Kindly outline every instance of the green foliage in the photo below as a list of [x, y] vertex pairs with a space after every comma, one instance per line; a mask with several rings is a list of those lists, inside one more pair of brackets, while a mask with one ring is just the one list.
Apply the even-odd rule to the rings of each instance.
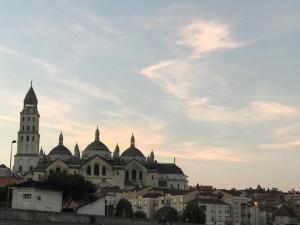
[[158, 216], [159, 221], [163, 221], [168, 222], [177, 221], [178, 219], [178, 213], [176, 209], [172, 207], [168, 206], [163, 206], [165, 207], [160, 208], [157, 213], [157, 218]]
[[131, 203], [127, 200], [123, 198], [121, 198], [116, 207], [116, 216], [119, 217], [131, 217], [133, 216], [133, 212]]
[[204, 211], [199, 207], [198, 203], [194, 202], [188, 203], [184, 210], [183, 213], [182, 218], [183, 216], [183, 221], [194, 223], [206, 224], [205, 223], [206, 217]]
[[138, 211], [136, 212], [135, 212], [133, 216], [136, 218], [147, 218], [146, 212], [145, 214], [143, 211]]
[[64, 173], [56, 173], [49, 175], [46, 180], [46, 182], [50, 185], [63, 191], [63, 195], [65, 200], [67, 197], [73, 198], [71, 199], [78, 200], [85, 199], [91, 194], [95, 193], [96, 191], [96, 187], [89, 181], [80, 175], [68, 175]]

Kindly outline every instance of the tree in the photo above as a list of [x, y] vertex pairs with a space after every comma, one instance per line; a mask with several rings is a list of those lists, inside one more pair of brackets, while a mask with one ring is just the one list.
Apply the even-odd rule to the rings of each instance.
[[163, 206], [165, 207], [160, 208], [157, 213], [157, 218], [158, 216], [159, 221], [168, 222], [177, 221], [178, 219], [178, 213], [176, 209], [172, 207], [168, 206]]
[[119, 217], [132, 217], [133, 215], [133, 211], [131, 203], [127, 200], [123, 198], [121, 199], [120, 199], [116, 207], [116, 216]]
[[137, 218], [147, 218], [146, 212], [145, 214], [143, 211], [137, 211], [134, 213], [134, 217]]
[[89, 181], [80, 175], [70, 175], [63, 173], [54, 173], [49, 175], [45, 181], [47, 183], [50, 185], [63, 191], [63, 197], [64, 199], [69, 198], [71, 198], [75, 200], [79, 200], [88, 198], [93, 194], [96, 192], [96, 187]]
[[192, 223], [196, 223], [205, 224], [206, 217], [204, 212], [202, 208], [201, 210], [197, 202], [190, 202], [192, 203], [188, 203], [185, 208], [182, 216], [184, 221], [190, 222]]

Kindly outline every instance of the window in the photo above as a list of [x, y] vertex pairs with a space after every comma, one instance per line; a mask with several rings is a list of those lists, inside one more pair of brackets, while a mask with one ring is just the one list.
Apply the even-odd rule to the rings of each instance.
[[35, 121], [35, 117], [33, 117], [33, 121]]
[[32, 142], [34, 142], [34, 136], [32, 136]]
[[38, 200], [40, 201], [41, 200], [41, 196], [38, 196], [37, 199]]
[[106, 167], [104, 165], [102, 168], [102, 175], [105, 176], [106, 174]]
[[171, 183], [171, 189], [173, 189], [173, 183]]
[[35, 126], [34, 127], [33, 125], [32, 130], [35, 131]]
[[125, 174], [125, 180], [128, 181], [129, 179], [129, 171], [126, 171]]
[[30, 166], [30, 171], [33, 171], [33, 166]]
[[179, 191], [180, 186], [181, 185], [177, 184], [177, 188]]
[[143, 175], [141, 170], [139, 173], [139, 180], [142, 180], [143, 179]]
[[30, 131], [30, 126], [27, 126], [27, 131]]
[[59, 173], [61, 170], [58, 166], [56, 169], [56, 173]]
[[24, 124], [22, 127], [23, 132], [25, 129]]
[[132, 175], [131, 176], [132, 180], [136, 180], [136, 170], [134, 168], [132, 171]]
[[28, 121], [30, 121], [30, 117], [28, 117]]
[[22, 118], [22, 121], [26, 120], [25, 119], [24, 115]]
[[27, 142], [29, 142], [29, 136], [27, 136], [26, 139]]
[[95, 176], [99, 176], [99, 166], [100, 165], [96, 164], [94, 166], [94, 174]]
[[31, 199], [31, 194], [23, 194], [23, 199]]
[[22, 166], [19, 166], [19, 172], [22, 172]]
[[22, 142], [24, 138], [22, 137], [24, 136], [21, 136], [21, 140]]
[[161, 204], [163, 205], [164, 204], [164, 200], [161, 200]]
[[91, 175], [91, 167], [90, 164], [87, 168], [87, 175]]
[[154, 177], [152, 174], [152, 179], [153, 181]]
[[118, 177], [119, 173], [118, 170], [116, 174], [117, 174]]

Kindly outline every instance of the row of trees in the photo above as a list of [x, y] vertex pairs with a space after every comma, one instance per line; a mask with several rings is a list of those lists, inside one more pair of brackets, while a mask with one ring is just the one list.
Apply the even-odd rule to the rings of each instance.
[[[185, 208], [182, 214], [183, 215], [179, 215], [178, 211], [174, 208], [167, 206], [160, 208], [157, 213], [157, 219], [161, 222], [166, 222], [179, 221], [179, 220], [187, 222], [205, 224], [205, 214], [202, 209], [201, 209], [197, 203], [189, 203]], [[121, 199], [118, 203], [116, 209], [116, 216], [125, 218], [128, 217], [142, 218], [146, 218], [146, 214], [144, 212], [140, 211], [133, 213], [132, 205], [129, 201], [125, 199]]]

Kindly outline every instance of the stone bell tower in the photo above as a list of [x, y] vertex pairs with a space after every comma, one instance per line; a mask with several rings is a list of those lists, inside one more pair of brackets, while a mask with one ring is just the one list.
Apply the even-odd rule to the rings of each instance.
[[14, 158], [14, 165], [13, 170], [16, 172], [26, 173], [32, 170], [37, 166], [39, 159], [39, 143], [40, 139], [39, 128], [39, 120], [40, 116], [38, 112], [38, 107], [37, 109], [38, 101], [31, 82], [31, 86], [26, 95], [24, 101], [23, 109], [20, 114], [20, 125], [18, 135], [17, 149], [17, 153]]

